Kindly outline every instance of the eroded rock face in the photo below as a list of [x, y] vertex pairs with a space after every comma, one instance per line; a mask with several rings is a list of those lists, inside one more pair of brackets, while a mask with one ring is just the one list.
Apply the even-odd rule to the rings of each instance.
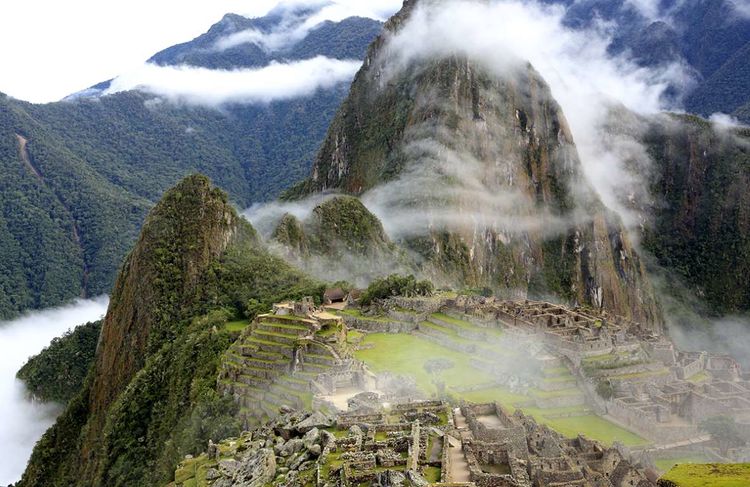
[[[510, 64], [502, 70], [472, 59], [454, 56], [411, 61], [404, 67], [390, 57], [387, 33], [375, 42], [329, 132], [306, 186], [309, 192], [336, 190], [360, 196], [369, 207], [377, 209], [390, 236], [417, 257], [424, 272], [439, 284], [490, 288], [513, 297], [555, 295], [569, 301], [604, 309], [645, 323], [661, 322], [660, 313], [640, 259], [617, 217], [603, 205], [583, 174], [578, 154], [567, 121], [548, 86], [530, 64]], [[408, 1], [403, 10], [387, 24], [387, 29], [397, 33], [417, 3]]]

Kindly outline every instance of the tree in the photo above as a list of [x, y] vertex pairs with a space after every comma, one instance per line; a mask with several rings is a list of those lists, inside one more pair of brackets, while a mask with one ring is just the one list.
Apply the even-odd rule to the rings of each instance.
[[743, 446], [747, 443], [740, 434], [738, 426], [734, 418], [723, 416], [715, 416], [702, 421], [699, 426], [700, 430], [708, 433], [717, 444], [722, 455], [726, 456], [730, 448]]
[[604, 399], [607, 400], [611, 399], [614, 395], [614, 388], [610, 381], [606, 380], [602, 380], [597, 383], [596, 390], [597, 394]]

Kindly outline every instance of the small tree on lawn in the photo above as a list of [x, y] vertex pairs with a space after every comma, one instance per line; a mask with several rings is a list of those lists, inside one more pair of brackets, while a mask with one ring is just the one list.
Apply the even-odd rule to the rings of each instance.
[[745, 446], [746, 442], [740, 434], [738, 426], [734, 418], [723, 416], [715, 416], [707, 419], [700, 423], [699, 429], [709, 434], [717, 444], [722, 455], [726, 456], [730, 448]]

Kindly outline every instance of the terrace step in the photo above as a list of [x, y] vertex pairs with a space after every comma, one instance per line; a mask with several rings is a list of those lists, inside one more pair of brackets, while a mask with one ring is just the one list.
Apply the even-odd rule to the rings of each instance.
[[305, 353], [304, 356], [305, 364], [315, 364], [331, 366], [335, 365], [335, 359], [331, 355], [327, 354], [326, 355], [314, 353]]
[[303, 335], [309, 332], [309, 327], [295, 324], [285, 324], [266, 322], [261, 322], [256, 325], [255, 331], [263, 331], [277, 333], [293, 334], [297, 336]]
[[300, 336], [286, 333], [280, 333], [268, 331], [258, 330], [253, 330], [252, 336], [257, 339], [269, 342], [280, 343], [289, 345], [293, 345], [299, 338]]

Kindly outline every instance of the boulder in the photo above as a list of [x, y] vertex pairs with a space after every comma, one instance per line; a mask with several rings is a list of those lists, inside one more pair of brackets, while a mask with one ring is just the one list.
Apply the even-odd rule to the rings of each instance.
[[243, 457], [232, 478], [233, 485], [245, 487], [262, 487], [273, 480], [276, 476], [276, 465], [275, 456], [272, 450], [268, 449], [262, 449], [256, 452], [250, 452]]
[[321, 429], [331, 427], [334, 423], [333, 419], [318, 411], [316, 411], [311, 415], [299, 423], [298, 423], [296, 427], [299, 432], [304, 434], [314, 428]]
[[317, 445], [320, 443], [321, 437], [320, 431], [316, 428], [314, 428], [306, 433], [302, 439], [304, 446], [307, 450], [311, 449], [313, 445]]

